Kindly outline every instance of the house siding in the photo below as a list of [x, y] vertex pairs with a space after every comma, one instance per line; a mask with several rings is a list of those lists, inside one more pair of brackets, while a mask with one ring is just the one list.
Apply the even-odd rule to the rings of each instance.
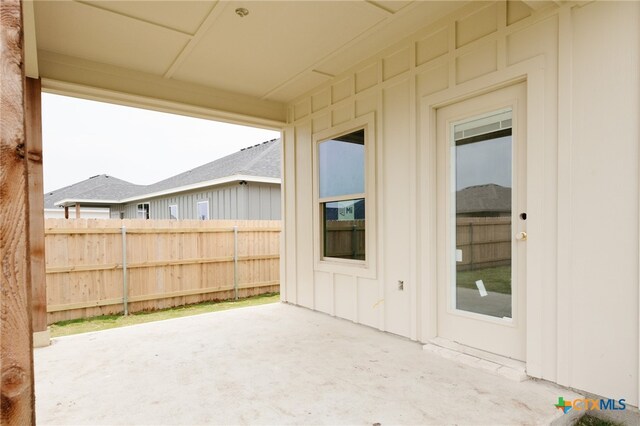
[[[431, 197], [438, 185], [432, 165], [436, 141], [432, 123], [436, 108], [512, 82], [521, 69], [535, 78], [527, 93], [528, 117], [535, 108], [536, 125], [528, 128], [527, 159], [528, 234], [527, 249], [527, 302], [541, 308], [527, 311], [527, 374], [601, 395], [623, 398], [637, 407], [639, 390], [639, 218], [638, 92], [640, 2], [598, 2], [545, 7], [535, 13], [521, 2], [473, 3], [290, 103], [288, 126], [283, 130], [284, 174], [284, 247], [283, 300], [423, 342], [437, 336], [435, 271], [437, 254], [434, 227], [437, 208]], [[370, 276], [317, 267], [314, 226], [313, 136], [368, 115], [375, 116], [375, 224], [377, 265]], [[404, 291], [398, 289], [398, 280], [404, 281]]]
[[260, 184], [255, 184], [249, 183], [246, 187], [246, 216], [248, 220], [264, 219], [277, 220], [281, 218], [281, 205], [280, 188], [272, 185]]
[[110, 211], [110, 218], [113, 219], [121, 219], [121, 213], [125, 213], [125, 206], [123, 205], [112, 205], [109, 207]]
[[119, 211], [125, 211], [125, 218], [136, 218], [137, 205], [141, 203], [150, 203], [150, 219], [169, 219], [169, 205], [178, 205], [178, 219], [197, 219], [197, 202], [209, 200], [209, 211], [210, 219], [264, 220], [280, 220], [280, 184], [267, 184], [248, 182], [245, 186], [235, 183], [204, 191], [198, 190], [162, 197], [152, 198], [129, 203], [117, 210], [112, 207], [112, 211], [119, 215]]

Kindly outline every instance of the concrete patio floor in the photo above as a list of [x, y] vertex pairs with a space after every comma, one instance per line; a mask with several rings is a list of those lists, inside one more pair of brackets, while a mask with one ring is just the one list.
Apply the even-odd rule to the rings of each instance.
[[425, 352], [418, 343], [305, 309], [284, 304], [272, 304], [176, 319], [55, 339], [52, 346], [35, 350], [37, 424], [369, 424], [547, 424], [562, 414], [553, 406], [559, 396], [570, 397], [574, 394], [548, 383], [530, 380], [517, 382]]

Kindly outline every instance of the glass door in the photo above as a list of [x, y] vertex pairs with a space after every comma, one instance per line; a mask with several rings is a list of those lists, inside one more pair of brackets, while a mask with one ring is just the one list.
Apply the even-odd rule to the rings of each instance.
[[520, 83], [438, 109], [436, 113], [437, 130], [437, 224], [438, 336], [471, 347], [519, 360], [525, 359], [526, 278], [526, 83]]
[[508, 108], [451, 124], [451, 191], [451, 228], [454, 252], [451, 257], [453, 295], [452, 299], [454, 309], [506, 319], [512, 317], [512, 237], [512, 153], [512, 110]]

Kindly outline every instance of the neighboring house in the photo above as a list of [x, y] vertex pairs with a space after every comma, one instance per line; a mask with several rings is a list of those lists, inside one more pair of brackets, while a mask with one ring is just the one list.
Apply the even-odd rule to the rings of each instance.
[[[110, 208], [80, 208], [80, 217], [86, 219], [86, 218], [95, 219], [110, 219]], [[65, 218], [65, 214], [69, 214], [68, 211], [66, 213], [64, 208], [59, 208], [56, 207], [52, 208], [45, 208], [44, 215], [45, 219], [60, 219]], [[73, 211], [70, 217], [75, 217], [75, 211]]]
[[92, 213], [97, 209], [108, 212], [107, 217], [116, 219], [125, 218], [164, 219], [212, 219], [271, 220], [280, 219], [280, 141], [276, 139], [253, 146], [151, 185], [137, 185], [106, 175], [99, 175], [67, 187], [45, 194], [45, 212], [58, 208], [59, 212], [67, 212], [67, 217], [96, 217], [83, 215]]
[[[82, 218], [111, 218], [110, 206], [118, 200], [132, 195], [143, 190], [144, 186], [134, 184], [108, 175], [97, 175], [85, 180], [44, 194], [45, 218], [60, 218], [69, 217], [74, 218], [78, 216]], [[112, 200], [104, 203], [100, 200]]]
[[456, 192], [456, 214], [459, 218], [461, 216], [474, 217], [489, 217], [510, 216], [512, 208], [512, 190], [510, 188], [495, 184], [485, 184], [464, 188]]

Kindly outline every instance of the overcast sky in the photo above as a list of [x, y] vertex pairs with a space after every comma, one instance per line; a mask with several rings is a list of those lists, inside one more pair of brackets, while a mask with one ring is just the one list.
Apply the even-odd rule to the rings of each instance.
[[278, 132], [211, 121], [43, 93], [42, 103], [44, 172], [44, 183], [45, 193], [100, 174], [106, 174], [137, 184], [150, 184], [235, 152], [242, 148], [279, 137]]
[[456, 147], [456, 191], [472, 186], [491, 184], [496, 184], [505, 187], [512, 188], [512, 136], [507, 136], [500, 138], [471, 143]]

